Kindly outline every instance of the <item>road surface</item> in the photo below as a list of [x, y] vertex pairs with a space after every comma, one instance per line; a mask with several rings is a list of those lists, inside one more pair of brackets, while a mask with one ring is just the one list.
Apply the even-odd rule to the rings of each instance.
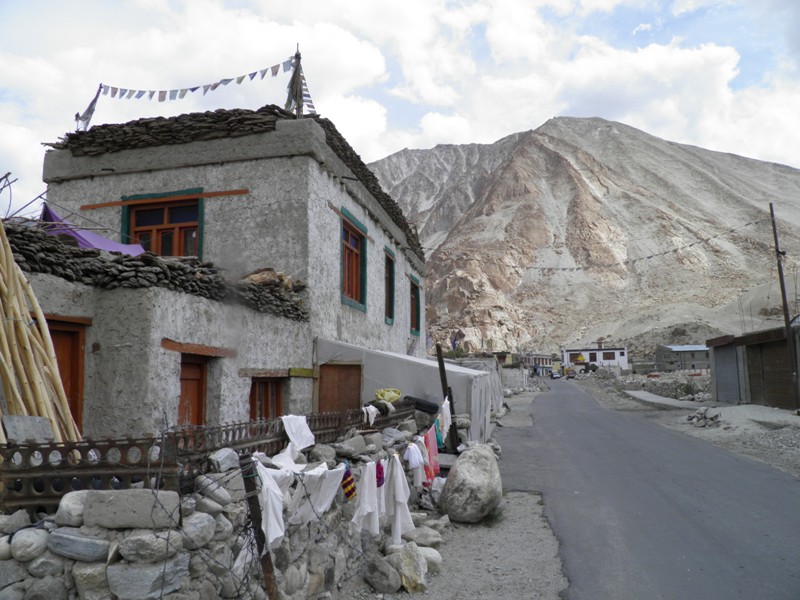
[[553, 380], [551, 390], [536, 397], [531, 406], [533, 426], [496, 428], [495, 437], [504, 449], [500, 463], [504, 486], [509, 491], [539, 491], [544, 495], [545, 513], [561, 545], [561, 559], [570, 585], [565, 594], [567, 600], [716, 600], [797, 600], [800, 596], [800, 480], [753, 460], [730, 453], [707, 442], [655, 424], [634, 415], [603, 408], [574, 382]]

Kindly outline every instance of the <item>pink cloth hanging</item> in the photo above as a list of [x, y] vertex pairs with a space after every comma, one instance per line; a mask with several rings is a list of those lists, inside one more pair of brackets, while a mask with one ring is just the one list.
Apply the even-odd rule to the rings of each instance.
[[432, 483], [434, 477], [440, 474], [440, 466], [438, 452], [438, 444], [437, 444], [435, 427], [430, 427], [423, 437], [428, 453], [428, 463], [425, 467], [426, 482], [428, 486]]

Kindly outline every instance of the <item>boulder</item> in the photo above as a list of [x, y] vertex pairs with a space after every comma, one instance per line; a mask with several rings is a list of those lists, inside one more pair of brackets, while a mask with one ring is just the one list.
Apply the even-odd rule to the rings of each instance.
[[385, 558], [378, 556], [367, 564], [365, 571], [364, 578], [376, 592], [384, 594], [387, 593], [394, 593], [400, 590], [402, 584], [400, 575], [396, 569]]
[[10, 515], [0, 515], [0, 533], [7, 534], [11, 534], [18, 530], [31, 524], [30, 518], [26, 510], [20, 509]]
[[410, 593], [424, 592], [427, 588], [427, 562], [424, 556], [420, 552], [417, 546], [414, 542], [410, 542], [399, 552], [393, 553], [386, 557], [386, 561], [399, 573], [402, 586]]
[[332, 446], [325, 444], [317, 444], [309, 451], [309, 460], [316, 462], [325, 462], [330, 470], [336, 467], [336, 450]]
[[127, 561], [142, 563], [162, 562], [175, 555], [178, 551], [183, 549], [183, 538], [178, 532], [168, 530], [161, 532], [146, 530], [135, 530], [119, 542], [119, 552]]
[[10, 545], [12, 557], [19, 562], [28, 562], [33, 560], [44, 554], [47, 549], [48, 532], [43, 529], [37, 529], [32, 528], [19, 530], [12, 538]]
[[69, 527], [61, 527], [50, 534], [47, 539], [47, 546], [50, 551], [59, 556], [78, 561], [87, 562], [105, 561], [109, 554], [110, 544], [108, 540], [103, 539], [81, 533], [80, 529]]
[[202, 474], [195, 478], [195, 490], [200, 494], [212, 500], [223, 507], [232, 502], [231, 494], [213, 478], [205, 474]]
[[427, 547], [419, 547], [418, 549], [420, 553], [425, 559], [427, 564], [428, 573], [436, 573], [440, 572], [443, 559], [440, 553], [436, 549]]
[[217, 473], [224, 473], [233, 469], [239, 469], [239, 457], [235, 450], [228, 448], [223, 448], [214, 452], [209, 456], [209, 460], [212, 466]]
[[498, 507], [502, 498], [502, 481], [494, 452], [491, 446], [484, 444], [479, 444], [469, 448], [459, 456], [449, 473], [440, 497], [440, 508], [453, 522], [470, 523], [478, 523]]
[[431, 547], [438, 547], [442, 541], [442, 534], [429, 527], [422, 525], [410, 531], [403, 534], [402, 538], [408, 541], [413, 542], [418, 546]]
[[216, 527], [216, 521], [214, 517], [208, 514], [201, 512], [196, 512], [183, 520], [182, 535], [184, 548], [192, 550], [198, 549], [204, 546], [210, 542], [214, 535]]
[[69, 492], [63, 496], [59, 504], [55, 517], [55, 521], [58, 525], [63, 526], [82, 527], [86, 497], [88, 493], [87, 490]]

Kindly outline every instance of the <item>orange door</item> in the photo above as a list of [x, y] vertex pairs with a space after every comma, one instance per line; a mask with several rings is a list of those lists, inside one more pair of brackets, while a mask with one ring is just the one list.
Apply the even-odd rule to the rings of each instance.
[[206, 358], [197, 356], [183, 354], [181, 360], [181, 372], [180, 376], [181, 392], [178, 410], [178, 425], [205, 425], [205, 392], [206, 370]]
[[361, 407], [361, 365], [343, 365], [327, 364], [320, 367], [319, 386], [319, 412], [338, 412]]
[[56, 356], [60, 376], [72, 416], [79, 430], [82, 429], [83, 379], [84, 326], [70, 323], [49, 321], [48, 325]]

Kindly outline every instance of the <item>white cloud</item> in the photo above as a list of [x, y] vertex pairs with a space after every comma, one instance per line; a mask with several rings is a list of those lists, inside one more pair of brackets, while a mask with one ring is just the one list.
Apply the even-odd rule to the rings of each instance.
[[741, 0], [674, 0], [672, 4], [671, 11], [674, 16], [679, 16], [699, 10], [704, 8], [735, 4]]
[[[438, 143], [492, 142], [510, 133], [531, 129], [560, 114], [596, 116], [623, 121], [661, 137], [788, 163], [799, 163], [792, 146], [800, 125], [796, 108], [796, 41], [790, 25], [800, 25], [800, 4], [782, 0], [768, 0], [758, 11], [725, 13], [748, 15], [766, 27], [777, 24], [775, 44], [784, 43], [776, 61], [765, 67], [766, 82], [757, 88], [731, 89], [742, 49], [712, 43], [688, 47], [677, 29], [671, 42], [630, 50], [578, 32], [598, 13], [613, 16], [615, 8], [634, 8], [644, 16], [634, 35], [662, 26], [656, 0], [409, 0], [399, 4], [367, 0], [296, 0], [292, 10], [276, 10], [273, 0], [140, 0], [122, 4], [96, 3], [96, 10], [79, 15], [69, 3], [39, 0], [0, 7], [0, 61], [4, 66], [0, 92], [0, 172], [12, 171], [20, 180], [15, 186], [15, 197], [33, 196], [41, 192], [41, 141], [52, 141], [74, 127], [73, 114], [85, 108], [100, 82], [139, 89], [169, 89], [202, 84], [258, 70], [286, 59], [299, 43], [310, 89], [319, 113], [331, 119], [365, 160], [373, 160], [404, 147], [430, 147]], [[101, 98], [93, 123], [120, 122], [140, 117], [231, 107], [255, 108], [268, 103], [284, 104], [287, 73], [230, 85], [207, 95], [191, 94], [182, 102], [165, 103]], [[735, 0], [675, 0], [667, 5], [667, 12], [678, 16], [706, 8], [725, 11]], [[741, 30], [746, 33], [750, 21], [742, 21]], [[37, 18], [48, 7], [48, 19]], [[398, 115], [410, 106], [409, 116]]]

